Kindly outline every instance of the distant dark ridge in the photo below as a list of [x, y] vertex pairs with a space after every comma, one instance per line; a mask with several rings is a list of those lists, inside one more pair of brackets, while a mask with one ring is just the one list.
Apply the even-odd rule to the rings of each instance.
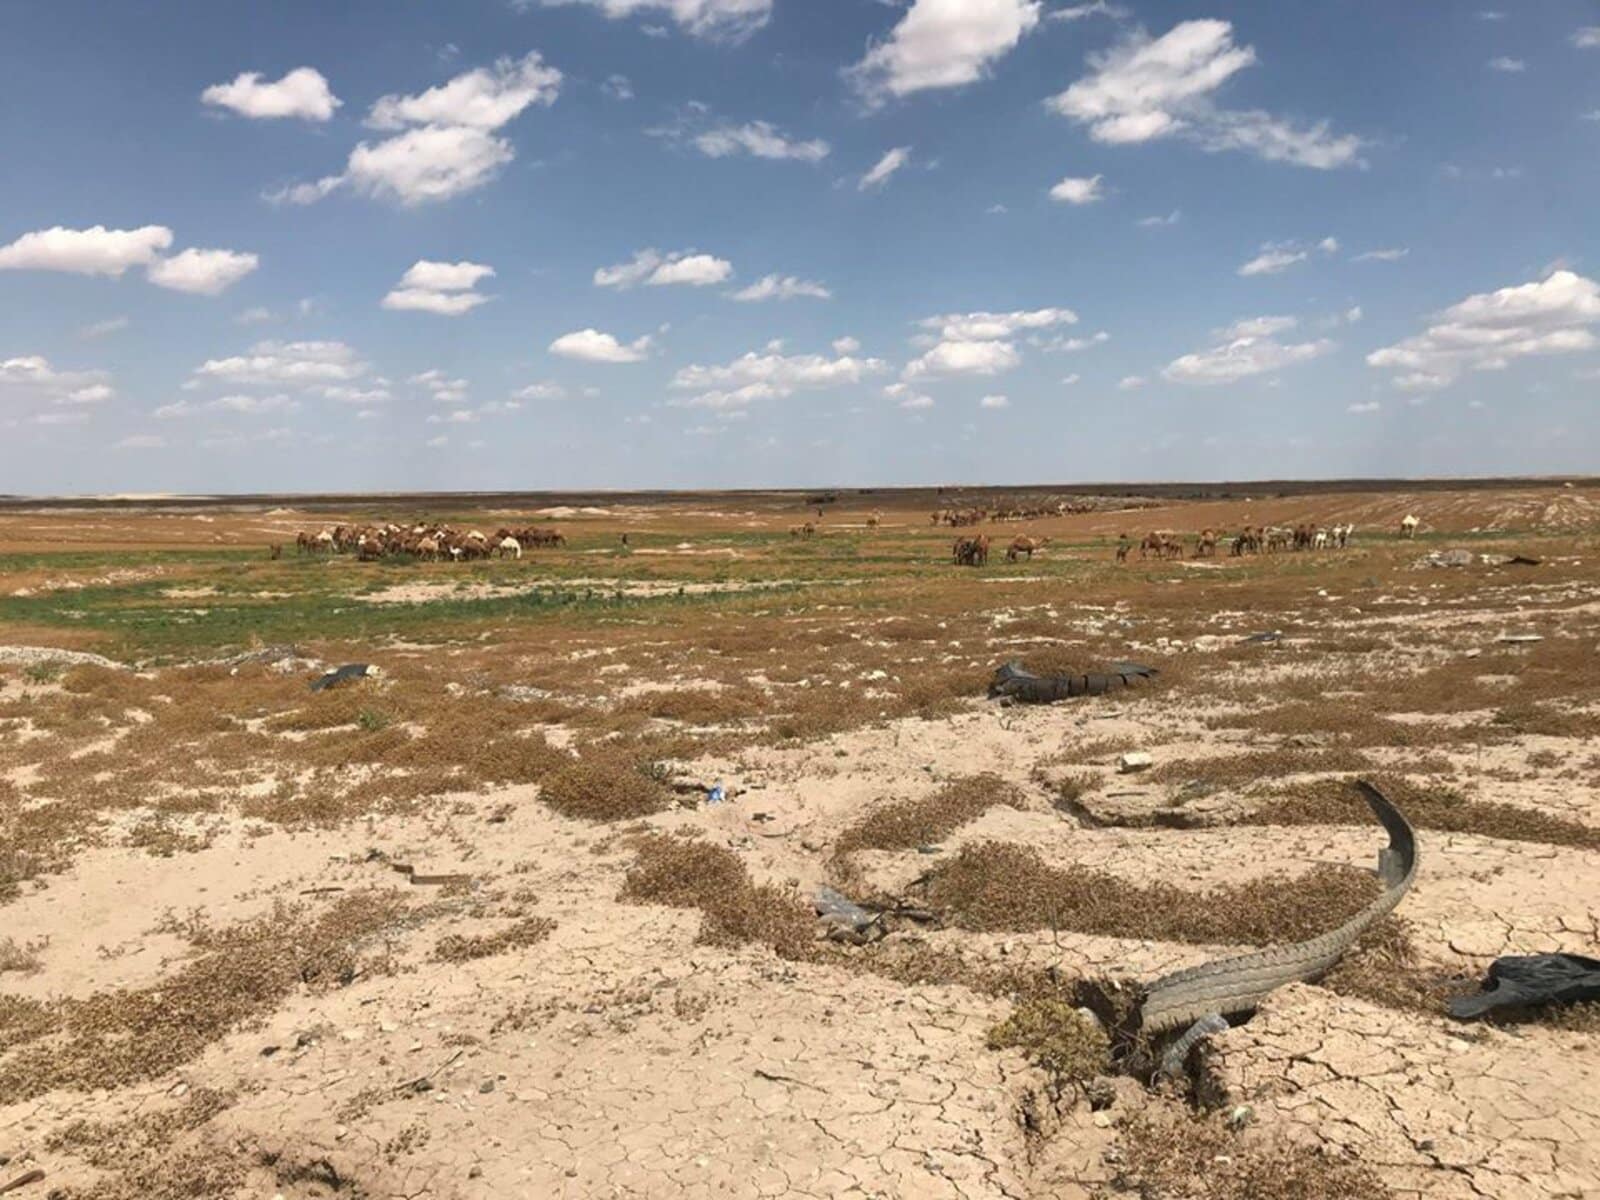
[[703, 499], [762, 504], [780, 508], [800, 508], [831, 495], [844, 504], [869, 496], [879, 503], [942, 505], [959, 503], [980, 504], [1029, 496], [1084, 496], [1196, 500], [1259, 499], [1334, 493], [1472, 491], [1563, 487], [1600, 488], [1600, 476], [1553, 476], [1549, 477], [1403, 478], [1173, 482], [1044, 483], [907, 487], [817, 487], [802, 489], [507, 491], [462, 492], [250, 493], [186, 496], [130, 497], [0, 495], [0, 510], [145, 509], [153, 510], [294, 508], [300, 510], [337, 509], [488, 507], [522, 508], [635, 505]]

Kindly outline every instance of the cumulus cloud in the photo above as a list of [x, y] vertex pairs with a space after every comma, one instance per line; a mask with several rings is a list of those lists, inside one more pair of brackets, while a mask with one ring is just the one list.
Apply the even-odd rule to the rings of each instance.
[[768, 122], [757, 120], [738, 125], [726, 124], [696, 134], [691, 141], [702, 154], [714, 158], [745, 154], [764, 159], [819, 162], [830, 153], [830, 145], [821, 139], [799, 140], [790, 137]]
[[1073, 22], [1095, 15], [1103, 15], [1119, 21], [1130, 15], [1129, 10], [1122, 6], [1109, 3], [1105, 0], [1093, 0], [1087, 3], [1081, 3], [1053, 10], [1047, 14], [1047, 20]]
[[1056, 201], [1073, 205], [1087, 205], [1102, 199], [1104, 194], [1101, 187], [1102, 176], [1098, 174], [1091, 177], [1064, 177], [1050, 189], [1050, 197]]
[[1574, 31], [1569, 40], [1574, 47], [1581, 49], [1600, 49], [1600, 26], [1584, 26]]
[[957, 374], [994, 375], [1013, 369], [1021, 363], [1021, 356], [1014, 344], [1006, 341], [971, 341], [954, 340], [940, 342], [906, 366], [905, 374], [908, 379]]
[[100, 225], [78, 231], [59, 226], [24, 234], [13, 242], [0, 248], [0, 271], [9, 269], [54, 271], [119, 278], [129, 267], [149, 265], [173, 243], [173, 232], [165, 226], [149, 225], [130, 230], [110, 229]]
[[487, 265], [464, 261], [454, 263], [418, 260], [405, 274], [396, 286], [381, 300], [381, 307], [391, 310], [427, 312], [447, 316], [461, 316], [490, 299], [474, 290], [480, 281], [495, 276], [495, 270]]
[[1149, 228], [1155, 228], [1171, 226], [1177, 224], [1181, 219], [1181, 214], [1179, 210], [1173, 210], [1170, 214], [1163, 216], [1152, 216], [1139, 219], [1137, 223], [1140, 227]]
[[1147, 381], [1144, 377], [1136, 375], [1128, 375], [1120, 379], [1117, 385], [1118, 390], [1127, 391], [1135, 390], [1145, 385]]
[[1371, 261], [1397, 261], [1406, 257], [1409, 253], [1409, 248], [1380, 248], [1363, 252], [1354, 256], [1352, 260], [1356, 262]]
[[1193, 20], [1180, 23], [1158, 39], [1137, 31], [1109, 50], [1090, 56], [1091, 72], [1048, 101], [1053, 110], [1087, 127], [1095, 140], [1112, 144], [1136, 143], [1176, 136], [1192, 140], [1208, 151], [1241, 150], [1265, 159], [1321, 169], [1359, 164], [1360, 139], [1352, 135], [1333, 135], [1327, 121], [1300, 127], [1259, 110], [1236, 111], [1218, 108], [1213, 96], [1234, 74], [1258, 61], [1253, 47], [1236, 45], [1231, 23], [1219, 20]]
[[149, 264], [146, 273], [150, 281], [160, 287], [189, 293], [216, 296], [258, 268], [258, 255], [219, 249], [199, 249], [189, 248], [171, 257], [158, 259]]
[[200, 93], [203, 104], [227, 109], [239, 115], [254, 119], [296, 118], [316, 122], [327, 122], [342, 103], [332, 92], [326, 78], [312, 67], [299, 67], [288, 72], [276, 82], [266, 82], [258, 72], [242, 73], [229, 83], [212, 85]]
[[1347, 406], [1347, 411], [1353, 414], [1365, 414], [1377, 412], [1381, 410], [1381, 403], [1377, 401], [1355, 402]]
[[612, 74], [601, 84], [601, 89], [604, 94], [612, 99], [620, 101], [628, 101], [634, 99], [635, 94], [631, 80], [624, 74]]
[[858, 183], [858, 190], [867, 190], [880, 187], [887, 183], [891, 176], [903, 167], [910, 159], [911, 147], [904, 146], [891, 149], [884, 154], [871, 170], [862, 176]]
[[[115, 391], [110, 385], [110, 374], [101, 370], [60, 370], [43, 356], [29, 355], [0, 360], [0, 400], [19, 403], [44, 403], [56, 408], [82, 409], [106, 402], [115, 396]], [[71, 423], [78, 423], [88, 418], [82, 415], [72, 418]]]
[[501, 128], [534, 104], [551, 106], [557, 97], [563, 77], [561, 72], [545, 63], [538, 51], [531, 51], [519, 59], [501, 58], [490, 67], [479, 67], [416, 95], [387, 94], [374, 103], [365, 123], [373, 129], [393, 131], [412, 126], [451, 126], [493, 130]]
[[352, 348], [340, 341], [311, 341], [291, 342], [263, 341], [252, 346], [248, 354], [205, 361], [194, 373], [197, 381], [214, 381], [234, 385], [306, 387], [347, 383], [364, 375], [369, 369]]
[[630, 343], [623, 343], [612, 334], [589, 328], [561, 335], [550, 344], [549, 351], [560, 356], [593, 363], [616, 364], [636, 363], [644, 360], [653, 346], [653, 338], [647, 334]]
[[1489, 60], [1487, 65], [1490, 70], [1502, 73], [1520, 73], [1526, 70], [1526, 65], [1525, 61], [1506, 56], [1497, 56]]
[[1010, 402], [1008, 397], [1002, 394], [990, 394], [982, 397], [979, 402], [979, 407], [985, 409], [1004, 409], [1010, 407]]
[[855, 384], [888, 368], [882, 360], [841, 354], [833, 358], [816, 354], [787, 356], [770, 349], [763, 353], [750, 352], [725, 364], [692, 364], [677, 371], [672, 380], [672, 388], [698, 394], [672, 403], [678, 406], [718, 409], [742, 409], [754, 401], [787, 397], [800, 390], [820, 389]]
[[[766, 24], [772, 12], [773, 0], [542, 0], [546, 8], [579, 4], [596, 9], [608, 18], [614, 20], [636, 15], [660, 15], [671, 19], [683, 30], [697, 37], [730, 41], [741, 40]], [[517, 0], [518, 7], [528, 7], [533, 0]]]
[[1067, 337], [1058, 334], [1049, 338], [1032, 338], [1030, 343], [1048, 353], [1074, 353], [1100, 345], [1110, 340], [1109, 332], [1101, 330], [1089, 337]]
[[1290, 331], [1297, 326], [1296, 318], [1285, 316], [1263, 316], [1241, 320], [1218, 332], [1220, 343], [1205, 350], [1179, 357], [1162, 370], [1163, 377], [1172, 382], [1199, 385], [1227, 384], [1315, 359], [1336, 349], [1335, 343], [1327, 339], [1293, 343], [1281, 341], [1277, 335]]
[[566, 399], [566, 389], [554, 382], [542, 381], [527, 385], [513, 393], [513, 399], [520, 401], [549, 401]]
[[376, 143], [360, 142], [350, 153], [343, 174], [277, 189], [266, 196], [275, 203], [312, 204], [342, 187], [409, 206], [442, 201], [485, 186], [516, 156], [510, 142], [494, 133], [533, 105], [551, 105], [559, 92], [562, 75], [533, 50], [520, 59], [502, 58], [490, 68], [476, 68], [417, 95], [386, 94], [374, 104], [365, 123], [379, 131], [404, 131]]
[[652, 248], [638, 251], [630, 262], [599, 268], [594, 272], [593, 281], [596, 286], [626, 289], [639, 285], [652, 286], [684, 285], [697, 287], [717, 284], [726, 281], [733, 273], [732, 263], [708, 254], [686, 251], [664, 254]]
[[1428, 390], [1449, 385], [1465, 370], [1503, 370], [1513, 359], [1586, 351], [1599, 344], [1590, 328], [1600, 322], [1600, 283], [1569, 270], [1556, 270], [1542, 280], [1472, 295], [1436, 315], [1432, 324], [1421, 334], [1372, 352], [1366, 360], [1370, 366], [1396, 371], [1395, 385], [1405, 390]]
[[850, 336], [844, 336], [834, 340], [831, 344], [835, 352], [842, 355], [855, 354], [861, 349], [861, 344], [858, 339]]
[[1237, 268], [1237, 274], [1244, 277], [1279, 273], [1309, 258], [1312, 249], [1320, 250], [1324, 255], [1338, 252], [1339, 244], [1334, 237], [1326, 237], [1314, 246], [1292, 241], [1263, 243], [1258, 255]]
[[831, 299], [832, 292], [821, 283], [792, 276], [770, 274], [750, 285], [730, 294], [731, 299], [741, 302], [756, 302], [802, 298]]
[[967, 85], [985, 76], [993, 63], [1008, 53], [1039, 24], [1043, 7], [1041, 0], [916, 0], [884, 40], [872, 46], [863, 59], [846, 72], [867, 102], [875, 104], [921, 91]]

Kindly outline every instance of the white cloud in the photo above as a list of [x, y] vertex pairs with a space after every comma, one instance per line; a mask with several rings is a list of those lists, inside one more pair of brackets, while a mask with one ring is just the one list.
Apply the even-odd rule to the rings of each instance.
[[43, 401], [59, 407], [81, 408], [105, 402], [115, 395], [108, 372], [98, 370], [74, 371], [57, 369], [45, 357], [33, 355], [0, 360], [0, 399], [22, 401]]
[[146, 274], [151, 282], [163, 288], [201, 295], [216, 296], [258, 268], [258, 255], [219, 249], [198, 249], [190, 248], [170, 257], [157, 259], [147, 266]]
[[982, 397], [979, 402], [979, 406], [984, 409], [1004, 409], [1010, 407], [1010, 402], [1007, 396], [1000, 394], [990, 394]]
[[159, 406], [153, 410], [151, 415], [158, 420], [174, 420], [186, 418], [198, 412], [199, 408], [185, 400], [181, 399]]
[[1439, 388], [1453, 381], [1463, 370], [1496, 370], [1506, 368], [1513, 359], [1590, 350], [1599, 344], [1590, 327], [1600, 322], [1600, 283], [1562, 268], [1542, 280], [1469, 296], [1436, 316], [1425, 332], [1367, 355], [1368, 365], [1399, 371], [1396, 386]]
[[533, 104], [548, 106], [558, 97], [563, 73], [545, 63], [538, 51], [531, 51], [519, 59], [501, 58], [490, 67], [479, 67], [414, 96], [387, 94], [374, 103], [365, 124], [377, 130], [394, 131], [410, 126], [444, 126], [494, 130], [503, 127]]
[[[1262, 245], [1259, 255], [1238, 267], [1237, 274], [1245, 277], [1279, 273], [1296, 264], [1306, 261], [1312, 248], [1297, 242], [1270, 242]], [[1313, 247], [1327, 254], [1335, 254], [1340, 247], [1337, 239], [1327, 236]]]
[[225, 108], [243, 116], [255, 119], [297, 118], [317, 122], [329, 121], [342, 103], [331, 91], [327, 79], [318, 71], [309, 67], [300, 67], [288, 72], [276, 82], [264, 82], [260, 72], [242, 73], [229, 83], [209, 86], [200, 94], [203, 104]]
[[753, 401], [787, 397], [796, 391], [856, 384], [888, 368], [882, 360], [842, 354], [833, 359], [818, 354], [786, 356], [770, 350], [764, 353], [750, 352], [726, 364], [712, 365], [691, 364], [677, 371], [672, 380], [672, 388], [700, 393], [674, 404], [679, 406], [731, 409], [743, 408]]
[[1499, 56], [1489, 60], [1487, 65], [1490, 70], [1503, 73], [1520, 73], [1526, 70], [1526, 61], [1505, 56]]
[[322, 389], [321, 394], [327, 399], [340, 403], [361, 406], [370, 409], [371, 405], [386, 403], [393, 397], [387, 387], [362, 388], [345, 385], [333, 385]]
[[1234, 111], [1217, 108], [1212, 97], [1233, 75], [1257, 61], [1253, 47], [1235, 45], [1231, 23], [1219, 20], [1193, 20], [1180, 23], [1158, 39], [1137, 31], [1115, 47], [1088, 58], [1094, 70], [1048, 102], [1060, 114], [1089, 127], [1093, 139], [1113, 144], [1142, 142], [1172, 136], [1188, 138], [1208, 151], [1243, 150], [1262, 158], [1321, 169], [1359, 164], [1360, 139], [1351, 135], [1333, 136], [1326, 121], [1300, 128], [1258, 110]]
[[490, 299], [474, 290], [478, 282], [495, 275], [494, 269], [487, 265], [464, 261], [454, 263], [418, 260], [381, 302], [382, 308], [400, 311], [418, 311], [447, 316], [461, 316]]
[[1095, 15], [1103, 15], [1116, 20], [1123, 19], [1130, 15], [1129, 10], [1122, 6], [1109, 3], [1105, 0], [1091, 0], [1091, 2], [1077, 4], [1053, 10], [1047, 14], [1047, 20], [1074, 22]]
[[731, 299], [742, 302], [758, 302], [770, 300], [786, 300], [805, 297], [820, 299], [831, 299], [832, 293], [826, 286], [818, 282], [806, 280], [793, 276], [782, 276], [771, 274], [740, 290], [729, 294]]
[[1098, 174], [1091, 177], [1064, 177], [1050, 189], [1050, 196], [1053, 200], [1074, 205], [1087, 205], [1102, 199], [1104, 194], [1101, 187], [1102, 175]]
[[513, 393], [513, 398], [519, 401], [549, 401], [566, 399], [566, 391], [561, 385], [551, 382], [536, 382], [520, 389]]
[[899, 408], [907, 410], [921, 410], [933, 407], [936, 403], [932, 397], [915, 391], [905, 382], [898, 382], [886, 386], [883, 390], [886, 397], [897, 400]]
[[131, 323], [129, 318], [125, 316], [117, 316], [83, 326], [79, 331], [79, 337], [86, 339], [96, 339], [128, 328]]
[[844, 336], [834, 340], [831, 344], [835, 352], [842, 355], [851, 355], [857, 353], [861, 348], [861, 344], [858, 339], [850, 336]]
[[559, 356], [595, 363], [620, 364], [640, 362], [646, 358], [653, 345], [653, 340], [648, 334], [630, 343], [624, 344], [611, 334], [589, 328], [559, 336], [550, 344], [549, 351]]
[[1363, 310], [1360, 305], [1349, 307], [1343, 314], [1343, 318], [1346, 324], [1353, 324], [1362, 320], [1364, 315]]
[[[547, 7], [581, 4], [597, 9], [607, 18], [615, 20], [638, 14], [660, 13], [670, 18], [683, 30], [699, 37], [736, 41], [747, 36], [767, 23], [773, 9], [773, 0], [542, 0]], [[517, 0], [518, 7], [527, 7], [532, 0]], [[653, 32], [647, 26], [645, 32]]]
[[1046, 339], [1030, 339], [1033, 344], [1048, 353], [1076, 353], [1110, 341], [1109, 333], [1102, 330], [1087, 338], [1056, 336]]
[[862, 176], [858, 183], [858, 190], [866, 190], [883, 186], [893, 174], [902, 168], [910, 159], [911, 147], [904, 146], [891, 149], [884, 154], [872, 169]]
[[534, 104], [551, 105], [559, 92], [561, 72], [545, 64], [538, 52], [530, 52], [520, 59], [502, 58], [491, 68], [476, 68], [415, 96], [385, 95], [374, 104], [365, 123], [376, 129], [405, 131], [375, 143], [361, 142], [350, 152], [344, 173], [268, 192], [266, 198], [275, 203], [312, 204], [345, 185], [365, 195], [393, 200], [405, 206], [442, 201], [486, 185], [516, 156], [510, 142], [493, 134]]
[[1071, 310], [1062, 307], [1006, 312], [974, 312], [963, 314], [951, 314], [926, 318], [918, 322], [923, 328], [934, 330], [945, 340], [996, 340], [1009, 338], [1020, 332], [1078, 323], [1078, 316]]
[[1137, 223], [1140, 227], [1151, 228], [1165, 227], [1177, 224], [1181, 218], [1181, 212], [1176, 209], [1166, 216], [1152, 216], [1139, 219]]
[[1219, 344], [1203, 351], [1179, 357], [1162, 370], [1163, 377], [1172, 382], [1200, 385], [1225, 384], [1315, 359], [1336, 349], [1334, 342], [1325, 339], [1296, 343], [1282, 343], [1276, 336], [1297, 326], [1296, 318], [1285, 316], [1263, 316], [1241, 320], [1218, 332]]
[[995, 375], [1015, 368], [1021, 361], [1020, 354], [1011, 342], [994, 340], [974, 341], [955, 340], [941, 342], [907, 365], [904, 376], [909, 379], [956, 374]]
[[1069, 386], [1077, 384], [1081, 378], [1080, 374], [1074, 373], [1062, 378], [1060, 382], [1064, 385]]
[[1448, 386], [1453, 381], [1450, 376], [1425, 372], [1414, 372], [1396, 377], [1393, 381], [1394, 390], [1411, 393], [1418, 393], [1440, 390]]
[[620, 101], [628, 101], [634, 99], [635, 94], [631, 81], [625, 74], [612, 74], [601, 85], [602, 92], [612, 99]]
[[1600, 26], [1584, 26], [1574, 31], [1569, 40], [1574, 47], [1582, 49], [1593, 49], [1600, 48]]
[[1376, 412], [1381, 410], [1381, 404], [1377, 401], [1361, 402], [1353, 403], [1348, 406], [1347, 411], [1354, 414], [1363, 414]]
[[172, 244], [173, 232], [165, 226], [151, 225], [129, 230], [109, 229], [98, 225], [88, 229], [74, 230], [58, 226], [25, 234], [0, 249], [0, 269], [41, 270], [118, 277], [131, 267], [148, 265]]
[[453, 405], [465, 404], [469, 386], [467, 379], [450, 377], [438, 369], [431, 369], [412, 376], [406, 382], [430, 391], [434, 403]]
[[1040, 0], [916, 0], [885, 40], [873, 45], [862, 60], [846, 72], [869, 103], [880, 103], [889, 96], [902, 97], [919, 91], [967, 85], [985, 76], [991, 64], [1012, 50], [1039, 23], [1043, 6]]
[[1352, 260], [1357, 262], [1368, 261], [1397, 261], [1406, 257], [1409, 253], [1409, 248], [1381, 248], [1360, 253], [1354, 256]]
[[757, 120], [738, 125], [722, 125], [695, 135], [692, 140], [701, 153], [709, 157], [720, 158], [745, 153], [760, 158], [776, 160], [796, 160], [815, 163], [828, 156], [831, 148], [828, 143], [820, 139], [802, 140], [793, 139], [768, 122]]
[[1127, 391], [1134, 390], [1144, 386], [1147, 381], [1145, 377], [1134, 375], [1129, 375], [1120, 379], [1117, 385], [1118, 390]]
[[32, 419], [32, 423], [43, 426], [56, 426], [79, 425], [86, 423], [89, 419], [87, 414], [79, 411], [47, 411], [36, 414]]
[[712, 285], [726, 281], [733, 273], [732, 263], [708, 254], [682, 251], [664, 255], [654, 249], [638, 251], [630, 262], [597, 269], [592, 279], [596, 286], [626, 289], [642, 284], [648, 286], [684, 285], [697, 287]]
[[247, 355], [208, 360], [195, 370], [196, 380], [212, 380], [235, 385], [286, 386], [302, 387], [347, 383], [364, 375], [369, 368], [348, 345], [337, 341], [308, 341], [287, 343], [264, 341], [253, 346]]

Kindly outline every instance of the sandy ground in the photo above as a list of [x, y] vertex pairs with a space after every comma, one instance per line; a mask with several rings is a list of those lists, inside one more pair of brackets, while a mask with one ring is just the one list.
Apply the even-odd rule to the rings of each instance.
[[[0, 1080], [21, 1001], [53, 1004], [160, 989], [207, 946], [193, 931], [267, 918], [285, 901], [314, 916], [373, 888], [415, 908], [418, 918], [381, 935], [385, 969], [361, 970], [331, 989], [308, 981], [208, 1042], [196, 1057], [125, 1086], [0, 1093], [0, 1181], [43, 1170], [17, 1197], [229, 1196], [582, 1197], [947, 1197], [956, 1200], [1212, 1195], [1144, 1190], [1124, 1176], [1126, 1122], [1154, 1108], [1184, 1114], [1189, 1104], [1108, 1070], [1098, 1089], [1062, 1088], [1020, 1051], [987, 1044], [1012, 1002], [958, 983], [904, 984], [879, 966], [886, 955], [914, 948], [950, 951], [987, 967], [1136, 981], [1247, 947], [1039, 930], [1000, 933], [902, 923], [883, 941], [807, 962], [785, 959], [763, 944], [706, 945], [699, 911], [628, 902], [619, 895], [646, 832], [727, 849], [755, 881], [806, 897], [838, 876], [835, 842], [867, 813], [982, 769], [1016, 787], [1017, 796], [928, 845], [854, 855], [858, 894], [912, 895], [921, 878], [985, 841], [1026, 844], [1047, 864], [1195, 891], [1343, 863], [1370, 869], [1384, 837], [1375, 825], [1234, 825], [1242, 795], [1223, 785], [1188, 803], [1189, 829], [1140, 824], [1186, 803], [1160, 768], [1231, 758], [1269, 739], [1210, 729], [1182, 694], [1151, 690], [1035, 708], [1000, 707], [976, 696], [937, 718], [902, 717], [807, 740], [752, 745], [679, 763], [682, 777], [727, 786], [731, 799], [608, 824], [567, 818], [542, 803], [539, 784], [472, 788], [415, 813], [375, 812], [321, 827], [282, 827], [224, 808], [177, 818], [209, 840], [169, 857], [141, 851], [126, 840], [139, 813], [118, 812], [110, 835], [0, 905], [5, 939], [32, 949], [32, 969], [0, 972]], [[1274, 1138], [1374, 1170], [1388, 1196], [1457, 1200], [1600, 1196], [1600, 1039], [1558, 1023], [1470, 1026], [1309, 985], [1289, 986], [1199, 1057], [1191, 1098], [1217, 1111], [1249, 1113], [1242, 1140]], [[1422, 967], [1459, 979], [1477, 978], [1497, 955], [1561, 951], [1600, 955], [1600, 850], [1569, 844], [1424, 829], [1419, 880], [1403, 904]], [[1385, 603], [1352, 613], [1312, 578], [1297, 619], [1335, 639], [1458, 638], [1405, 652], [1438, 657], [1494, 652], [1504, 631], [1530, 629], [1600, 645], [1600, 610], [1579, 587], [1499, 576], [1477, 604], [1429, 603], [1430, 576], [1397, 568]], [[1600, 782], [1592, 739], [1531, 734], [1486, 745], [1385, 749], [1396, 770], [1427, 752], [1510, 808], [1600, 830]], [[1319, 515], [1376, 526], [1413, 510], [1440, 527], [1558, 530], [1596, 520], [1585, 493], [1341, 496]], [[1106, 636], [1125, 609], [1075, 604], [1070, 593], [990, 616], [996, 634], [1020, 620], [1051, 623], [1047, 642]], [[1169, 637], [1146, 621], [1129, 637], [1130, 648], [1206, 662], [1260, 621], [1244, 602], [1212, 633]], [[441, 963], [442, 938], [493, 933], [530, 914], [554, 923], [542, 940], [468, 961]], [[522, 585], [426, 580], [361, 594], [373, 606], [512, 594]], [[629, 595], [717, 594], [793, 584], [788, 577], [767, 583], [636, 580]], [[244, 541], [295, 528], [303, 513], [218, 516], [218, 537]], [[74, 527], [83, 538], [142, 545], [176, 536], [95, 514]], [[720, 696], [727, 685], [639, 681], [620, 670], [611, 696], [618, 703], [666, 690]], [[1288, 683], [1314, 668], [1337, 696], [1340, 667], [1233, 665], [1240, 678]], [[0, 541], [62, 536], [57, 521], [6, 515]], [[1078, 809], [1058, 804], [1050, 781], [1065, 768], [1094, 782]], [[1185, 528], [1237, 520], [1241, 502], [1187, 505]], [[0, 730], [18, 763], [45, 733], [24, 716]], [[0, 701], [42, 703], [60, 687], [15, 676]], [[13, 773], [12, 815], [47, 805], [28, 790], [43, 765]], [[618, 521], [617, 506], [544, 509], [562, 520]], [[1251, 507], [1286, 522], [1317, 502], [1298, 496]], [[1147, 750], [1153, 773], [1118, 775], [1121, 747]], [[1078, 533], [1119, 532], [1117, 515], [1071, 517]], [[0, 665], [31, 670], [52, 655], [10, 647]], [[1418, 728], [1474, 719], [1455, 711], [1408, 714]], [[210, 593], [188, 582], [164, 593], [178, 605]], [[170, 515], [194, 545], [204, 516]], [[193, 1122], [181, 1116], [213, 1093], [227, 1099]], [[84, 1149], [95, 1140], [122, 1148], [108, 1160]], [[154, 1176], [128, 1175], [128, 1164], [149, 1160]]]

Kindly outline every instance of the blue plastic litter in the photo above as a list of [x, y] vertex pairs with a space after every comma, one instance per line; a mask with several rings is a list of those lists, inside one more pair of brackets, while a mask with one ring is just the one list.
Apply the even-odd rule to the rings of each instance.
[[719, 804], [725, 802], [725, 793], [722, 784], [717, 784], [708, 791], [706, 799], [706, 804]]

